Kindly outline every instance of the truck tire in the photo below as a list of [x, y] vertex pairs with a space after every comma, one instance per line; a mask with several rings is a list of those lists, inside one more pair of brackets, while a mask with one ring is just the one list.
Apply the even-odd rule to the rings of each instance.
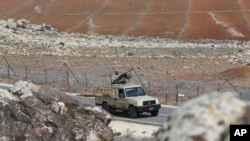
[[159, 112], [159, 110], [157, 110], [149, 112], [151, 113], [151, 116], [157, 116]]
[[137, 118], [138, 114], [135, 107], [134, 106], [130, 106], [129, 108], [129, 112], [128, 112], [130, 117], [133, 118]]
[[107, 110], [105, 111], [110, 112], [110, 108], [108, 104], [105, 102], [102, 104], [102, 109]]

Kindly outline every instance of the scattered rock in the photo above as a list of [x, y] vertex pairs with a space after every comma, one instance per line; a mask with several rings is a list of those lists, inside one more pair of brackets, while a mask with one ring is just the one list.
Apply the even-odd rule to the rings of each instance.
[[128, 56], [134, 56], [134, 53], [132, 52], [128, 52]]
[[20, 96], [21, 99], [24, 99], [25, 98], [33, 95], [31, 91], [31, 89], [34, 85], [33, 83], [26, 81], [17, 81], [19, 82], [15, 83], [14, 88], [13, 86], [10, 90], [12, 93], [17, 95]]
[[[226, 47], [229, 48], [245, 48], [249, 47], [250, 41], [246, 41], [242, 43], [238, 41], [229, 41], [207, 40], [201, 40], [183, 41], [173, 40], [162, 38], [137, 37], [123, 36], [100, 35], [94, 34], [87, 34], [73, 33], [69, 34], [64, 32], [60, 32], [51, 25], [44, 24], [40, 25], [31, 24], [28, 20], [23, 19], [16, 21], [13, 19], [9, 19], [7, 20], [0, 20], [0, 29], [1, 31], [0, 42], [5, 44], [4, 47], [8, 48], [8, 55], [15, 54], [27, 56], [28, 55], [47, 55], [70, 56], [92, 56], [88, 54], [83, 54], [79, 52], [79, 49], [88, 48], [98, 48], [107, 47], [114, 48], [118, 50], [120, 49], [131, 50], [127, 48], [132, 48], [135, 50], [138, 48], [149, 49], [149, 54], [140, 56], [133, 51], [128, 51], [127, 54], [122, 52], [123, 53], [118, 54], [123, 57], [134, 57], [151, 58], [155, 59], [160, 58], [173, 58], [177, 57], [188, 58], [202, 58], [207, 57], [202, 50], [199, 54], [190, 56], [181, 51], [172, 51], [167, 53], [163, 52], [155, 52], [154, 48], [160, 49], [161, 48], [202, 48], [213, 48], [213, 49]], [[32, 49], [35, 48], [45, 48], [46, 51], [35, 52], [29, 51], [26, 49]], [[111, 56], [108, 52], [100, 57], [117, 57], [117, 52], [116, 50]], [[36, 6], [34, 9], [38, 14], [42, 14], [42, 10], [40, 6]], [[26, 50], [25, 52], [22, 50]]]
[[34, 9], [36, 12], [36, 13], [40, 15], [43, 14], [43, 11], [39, 5], [37, 6], [35, 6]]
[[194, 141], [200, 140], [205, 141], [229, 141], [229, 124], [250, 124], [250, 118], [249, 113], [250, 105], [244, 101], [237, 97], [237, 95], [229, 92], [225, 93], [217, 93], [207, 94], [199, 97], [195, 99], [189, 101], [183, 105], [183, 106], [176, 110], [176, 112], [171, 115], [156, 134], [156, 141], [164, 141], [166, 140], [171, 141], [185, 141], [183, 140]]
[[229, 62], [234, 64], [239, 63], [246, 65], [250, 64], [250, 50], [248, 49], [246, 49], [242, 50], [244, 49], [239, 49], [239, 50], [235, 52], [228, 57], [229, 56], [225, 56], [223, 57], [228, 59], [228, 63]]
[[17, 21], [16, 24], [16, 28], [21, 28], [25, 29], [29, 27], [27, 26], [31, 23], [30, 22], [24, 19], [21, 19]]
[[17, 101], [19, 100], [19, 97], [15, 95], [14, 95], [11, 93], [9, 91], [0, 89], [0, 99], [8, 100], [12, 100]]
[[117, 136], [121, 136], [121, 132], [116, 132], [112, 135]]

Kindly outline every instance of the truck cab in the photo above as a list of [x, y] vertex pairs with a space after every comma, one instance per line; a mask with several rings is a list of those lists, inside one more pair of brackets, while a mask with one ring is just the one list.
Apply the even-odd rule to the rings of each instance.
[[161, 106], [158, 99], [155, 98], [147, 95], [145, 91], [141, 85], [133, 84], [129, 83], [125, 83], [123, 84], [113, 84], [112, 87], [112, 93], [106, 94], [96, 94], [95, 99], [95, 101], [96, 105], [100, 105], [104, 109], [109, 112], [119, 110], [124, 111], [129, 113], [130, 117], [135, 118], [137, 117], [139, 113], [147, 112], [151, 114], [153, 116], [157, 116], [160, 108], [161, 108]]

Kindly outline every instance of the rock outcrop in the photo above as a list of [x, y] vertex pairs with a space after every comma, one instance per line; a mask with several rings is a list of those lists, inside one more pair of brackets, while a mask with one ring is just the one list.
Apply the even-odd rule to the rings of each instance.
[[216, 93], [204, 95], [196, 99], [191, 100], [178, 109], [175, 113], [170, 116], [161, 128], [156, 134], [156, 141], [216, 141], [229, 141], [229, 124], [250, 124], [250, 118], [249, 114], [250, 110], [250, 105], [244, 101], [238, 98], [235, 94], [227, 92], [228, 93]]
[[15, 85], [10, 91], [0, 91], [0, 133], [1, 131], [0, 140], [5, 141], [10, 141], [8, 140], [17, 141], [23, 140], [30, 141], [48, 140], [59, 141], [78, 141], [82, 140], [103, 141], [111, 141], [113, 138], [112, 130], [108, 126], [112, 119], [111, 115], [105, 111], [84, 103], [79, 103], [63, 92], [50, 87], [40, 87], [29, 82], [19, 81]]

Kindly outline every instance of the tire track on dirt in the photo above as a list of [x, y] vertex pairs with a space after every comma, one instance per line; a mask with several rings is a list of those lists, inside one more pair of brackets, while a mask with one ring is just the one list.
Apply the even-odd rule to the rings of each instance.
[[[208, 12], [217, 13], [230, 13], [239, 12], [236, 10], [212, 10]], [[191, 12], [190, 10], [190, 13], [206, 13], [209, 11], [193, 11]], [[250, 10], [244, 10], [244, 12], [250, 12]]]
[[81, 20], [76, 24], [71, 27], [68, 27], [70, 28], [63, 30], [66, 32], [70, 32], [80, 27], [86, 22], [86, 18], [84, 18]]
[[43, 10], [43, 14], [46, 14], [47, 9], [48, 9], [53, 1], [54, 0], [49, 0], [45, 6], [44, 6]]
[[210, 12], [207, 13], [211, 16], [211, 17], [214, 22], [218, 25], [219, 25], [227, 30], [225, 31], [231, 35], [231, 36], [236, 37], [244, 37], [246, 36], [242, 33], [236, 30], [235, 28], [231, 27], [226, 23], [220, 20], [214, 13]]
[[[25, 3], [21, 5], [23, 6], [17, 7], [19, 8], [15, 10], [10, 12], [10, 13], [7, 14], [18, 13], [20, 11], [22, 11], [25, 7], [32, 6], [39, 6], [40, 10], [41, 8], [42, 13], [48, 4], [49, 5], [51, 2], [51, 0], [39, 0], [41, 1], [34, 0], [30, 0]], [[18, 18], [20, 19], [29, 19], [33, 17], [34, 16], [38, 15], [40, 14], [36, 12], [35, 7], [33, 8], [35, 9], [30, 9], [29, 13], [26, 13], [26, 16], [24, 13], [23, 15]]]
[[[41, 7], [42, 13], [43, 14], [44, 14], [46, 10], [53, 1], [49, 0], [47, 0], [47, 2], [43, 7], [42, 9]], [[29, 15], [24, 18], [29, 19], [33, 17], [34, 16], [36, 16], [40, 14], [36, 12], [34, 13]], [[38, 6], [40, 6], [39, 4]]]
[[96, 28], [99, 28], [95, 25], [94, 20], [95, 15], [97, 15], [103, 10], [106, 5], [108, 1], [109, 0], [104, 0], [102, 4], [98, 7], [95, 9], [93, 13], [89, 15], [87, 19], [88, 19], [88, 23], [89, 27], [88, 33], [94, 33]]
[[190, 12], [190, 10], [191, 0], [188, 0], [187, 9], [184, 20], [184, 24], [182, 29], [181, 27], [181, 30], [177, 38], [179, 41], [181, 39], [183, 34], [186, 30], [187, 28], [187, 24], [188, 16]]
[[73, 31], [73, 30], [78, 28], [82, 26], [85, 22], [87, 22], [89, 27], [88, 32], [89, 33], [93, 33], [95, 32], [95, 28], [97, 28], [97, 27], [94, 22], [94, 16], [99, 14], [104, 8], [105, 7], [107, 2], [109, 1], [107, 0], [103, 0], [103, 2], [92, 12], [86, 17], [88, 18], [84, 18], [75, 25], [65, 30], [67, 32]]
[[126, 29], [123, 33], [123, 35], [128, 35], [129, 32], [133, 30], [138, 26], [139, 22], [143, 16], [145, 12], [148, 8], [151, 0], [146, 0], [146, 1], [143, 7], [141, 12], [139, 12], [135, 19], [132, 23], [130, 27], [131, 28]]
[[17, 11], [23, 7], [24, 7], [30, 3], [34, 1], [35, 0], [29, 0], [27, 1], [22, 4], [10, 9], [10, 10], [7, 11], [0, 15], [0, 18], [3, 18], [9, 14], [13, 13]]
[[245, 23], [248, 30], [249, 32], [250, 30], [250, 25], [247, 20], [246, 16], [244, 15], [244, 11], [241, 5], [239, 0], [237, 0], [237, 4], [239, 8], [241, 15], [241, 16], [244, 21], [244, 23]]

